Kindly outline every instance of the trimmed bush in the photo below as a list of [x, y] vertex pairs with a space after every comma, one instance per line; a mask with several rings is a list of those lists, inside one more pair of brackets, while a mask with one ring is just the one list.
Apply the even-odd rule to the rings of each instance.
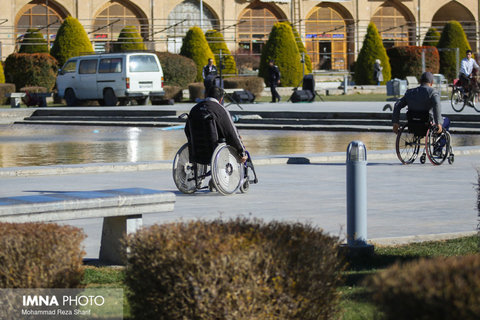
[[338, 314], [339, 293], [336, 287], [341, 283], [340, 274], [342, 268], [337, 255], [339, 241], [308, 225], [275, 222], [265, 223], [243, 219], [231, 221], [194, 222], [157, 225], [144, 229], [129, 237], [127, 241], [130, 251], [127, 261], [126, 277], [132, 314], [135, 319], [275, 319], [334, 319]]
[[144, 43], [143, 39], [135, 26], [125, 26], [121, 31], [117, 40], [113, 45], [113, 52], [117, 52], [137, 50], [146, 50], [146, 46]]
[[372, 21], [368, 26], [366, 35], [365, 36], [362, 47], [355, 63], [355, 72], [353, 76], [355, 83], [359, 85], [376, 85], [374, 77], [374, 64], [376, 59], [380, 59], [382, 68], [383, 80], [382, 84], [384, 84], [391, 79], [391, 66], [385, 49], [377, 28], [375, 24]]
[[49, 51], [47, 40], [45, 40], [42, 33], [37, 29], [28, 29], [26, 34], [21, 42], [20, 47], [18, 53], [48, 53]]
[[86, 32], [80, 22], [75, 18], [68, 16], [63, 22], [57, 33], [56, 38], [50, 52], [52, 56], [56, 58], [61, 67], [68, 59], [72, 57], [90, 53], [94, 51], [91, 43]]
[[455, 48], [459, 48], [459, 59], [461, 60], [465, 55], [466, 50], [471, 49], [464, 31], [460, 23], [452, 20], [444, 26], [437, 48], [442, 49], [440, 52], [440, 73], [442, 74], [450, 81], [458, 77], [456, 68], [457, 62], [456, 57]]
[[47, 53], [27, 54], [13, 53], [6, 58], [5, 65], [5, 70], [6, 80], [9, 82], [14, 83], [17, 89], [30, 86], [38, 86], [47, 88], [48, 91], [51, 91], [55, 84], [58, 67], [57, 60]]
[[5, 83], [5, 77], [4, 72], [3, 63], [4, 62], [0, 61], [0, 84]]
[[205, 97], [205, 88], [203, 82], [195, 82], [197, 83], [192, 83], [188, 85], [189, 93], [189, 97], [190, 101], [195, 101], [198, 99], [204, 99]]
[[436, 47], [414, 46], [401, 46], [388, 49], [387, 52], [390, 62], [392, 68], [391, 72], [393, 78], [405, 79], [408, 76], [415, 76], [419, 80], [422, 73], [422, 51], [425, 50], [425, 66], [426, 70], [434, 74], [439, 72], [440, 64], [440, 60], [438, 51]]
[[440, 39], [441, 35], [437, 30], [436, 28], [430, 27], [426, 34], [422, 45], [425, 46], [437, 46]]
[[269, 38], [262, 51], [260, 63], [259, 74], [260, 77], [264, 78], [266, 84], [268, 84], [269, 74], [269, 61], [273, 59], [280, 70], [281, 76], [280, 86], [297, 86], [302, 79], [302, 65], [299, 50], [291, 27], [289, 22], [279, 22], [274, 24], [270, 33]]
[[52, 224], [32, 223], [17, 224], [5, 223], [0, 223], [0, 288], [72, 288], [79, 287], [82, 279], [84, 269], [82, 259], [84, 255], [81, 245], [85, 236], [81, 230], [75, 227]]
[[256, 97], [260, 97], [263, 92], [264, 86], [264, 80], [259, 77], [252, 77], [236, 77], [228, 78], [224, 80], [224, 87], [227, 89], [235, 89], [239, 88], [247, 90], [253, 93]]
[[379, 273], [368, 280], [367, 284], [377, 305], [384, 311], [388, 319], [453, 319], [472, 320], [477, 319], [480, 312], [480, 254], [471, 256], [425, 259], [403, 265], [397, 264]]
[[11, 83], [0, 83], [0, 105], [7, 105], [10, 99], [6, 97], [6, 94], [15, 92], [15, 85]]
[[222, 69], [222, 75], [226, 74], [231, 76], [237, 74], [237, 69], [235, 60], [233, 56], [227, 46], [224, 39], [223, 35], [219, 31], [213, 30], [208, 30], [205, 35], [209, 46], [213, 53], [215, 57], [215, 65], [218, 66], [218, 70], [220, 71], [220, 49], [222, 53], [224, 69]]
[[240, 52], [241, 53], [237, 53], [236, 58], [237, 67], [238, 69], [240, 74], [257, 74], [260, 64], [260, 57], [256, 55], [247, 54]]
[[297, 46], [299, 50], [300, 55], [301, 57], [303, 52], [304, 53], [305, 61], [304, 60], [305, 66], [305, 74], [308, 74], [312, 73], [312, 69], [313, 70], [310, 56], [309, 56], [302, 40], [298, 32], [294, 26], [295, 25], [290, 24], [294, 35]]
[[193, 60], [182, 55], [165, 52], [156, 52], [163, 69], [164, 77], [164, 85], [171, 86], [178, 86], [182, 88], [187, 88], [188, 84], [194, 82], [197, 74], [197, 66]]
[[191, 27], [185, 36], [181, 49], [180, 54], [186, 57], [190, 58], [196, 63], [197, 69], [197, 73], [195, 81], [203, 81], [202, 74], [203, 67], [207, 64], [209, 58], [215, 59], [214, 55], [209, 46], [202, 30], [198, 27]]

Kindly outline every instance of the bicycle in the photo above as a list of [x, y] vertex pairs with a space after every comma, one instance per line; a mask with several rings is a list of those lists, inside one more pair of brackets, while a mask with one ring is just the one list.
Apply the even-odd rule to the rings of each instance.
[[454, 79], [452, 86], [452, 93], [450, 101], [452, 106], [453, 110], [457, 112], [462, 112], [466, 105], [473, 108], [478, 112], [480, 112], [480, 89], [475, 75], [473, 75], [471, 83], [472, 81], [471, 89], [473, 93], [468, 95], [470, 96], [467, 102], [464, 98], [465, 92], [465, 88], [461, 84], [459, 79]]

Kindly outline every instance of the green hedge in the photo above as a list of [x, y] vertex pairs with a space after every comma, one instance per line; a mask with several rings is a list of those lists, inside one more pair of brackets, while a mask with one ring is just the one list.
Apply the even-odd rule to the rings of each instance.
[[383, 68], [382, 72], [383, 76], [383, 80], [382, 84], [384, 84], [391, 79], [391, 66], [385, 49], [377, 28], [374, 23], [370, 23], [367, 29], [367, 32], [364, 39], [362, 47], [355, 63], [355, 72], [353, 76], [355, 83], [359, 85], [375, 85], [377, 84], [374, 79], [374, 64], [376, 59], [379, 59]]
[[15, 92], [15, 85], [11, 83], [0, 83], [0, 105], [5, 105], [8, 103], [10, 99], [6, 97], [6, 94]]
[[182, 88], [187, 88], [188, 84], [194, 82], [197, 74], [197, 66], [193, 60], [182, 55], [165, 52], [156, 52], [163, 69], [164, 77], [164, 85], [171, 86], [178, 86]]
[[28, 54], [24, 53], [13, 53], [6, 58], [5, 65], [5, 74], [7, 82], [14, 83], [18, 91], [21, 88], [28, 86], [38, 86], [47, 88], [47, 90], [51, 91], [55, 84], [58, 67], [57, 60], [47, 53]]
[[0, 84], [5, 83], [5, 77], [4, 72], [3, 63], [4, 62], [0, 61]]
[[113, 45], [113, 52], [131, 51], [136, 50], [147, 50], [143, 39], [135, 26], [125, 26], [121, 31], [116, 42]]
[[188, 85], [189, 93], [189, 100], [191, 101], [195, 101], [198, 99], [204, 99], [205, 97], [205, 88], [203, 82], [196, 82]]
[[430, 27], [426, 34], [422, 45], [425, 46], [437, 46], [441, 35], [437, 30], [436, 28]]
[[[471, 49], [464, 31], [460, 23], [456, 21], [449, 21], [444, 27], [439, 41], [436, 48], [442, 49], [440, 52], [440, 73], [444, 75], [450, 81], [458, 77], [456, 66], [465, 56], [466, 50]], [[459, 61], [456, 60], [456, 48], [459, 48]]]
[[384, 271], [380, 272], [368, 280], [367, 284], [378, 307], [384, 311], [387, 319], [449, 319], [476, 320], [480, 314], [480, 254], [470, 256], [424, 259], [403, 265], [397, 264]]
[[422, 51], [425, 51], [425, 64], [426, 70], [434, 74], [439, 73], [440, 63], [439, 53], [436, 47], [414, 46], [399, 46], [388, 49], [387, 52], [390, 61], [392, 77], [395, 78], [404, 79], [408, 76], [416, 76], [419, 81], [422, 72]]
[[259, 77], [247, 76], [249, 77], [236, 77], [228, 78], [224, 79], [224, 89], [235, 89], [239, 88], [247, 90], [253, 93], [256, 97], [260, 97], [262, 95], [264, 88], [264, 80]]
[[80, 229], [69, 226], [62, 226], [54, 224], [28, 223], [22, 224], [0, 223], [0, 288], [72, 288], [79, 287], [83, 276], [84, 269], [82, 260], [84, 255], [82, 248], [82, 242], [85, 236]]
[[281, 76], [281, 81], [280, 85], [285, 87], [292, 86], [296, 86], [301, 82], [303, 71], [300, 54], [290, 22], [278, 22], [273, 26], [269, 36], [269, 38], [262, 51], [259, 72], [259, 76], [265, 79], [265, 83], [268, 84], [270, 75], [269, 68], [269, 61], [273, 59], [280, 70]]
[[[220, 50], [222, 53], [224, 69], [222, 70], [222, 74], [233, 75], [237, 74], [237, 69], [235, 60], [233, 56], [227, 46], [224, 39], [223, 35], [219, 31], [213, 30], [208, 30], [205, 35], [208, 44], [212, 51], [215, 56], [215, 64], [219, 69], [220, 67]], [[220, 68], [218, 71], [220, 72]]]
[[341, 264], [338, 258], [338, 239], [326, 235], [321, 231], [308, 225], [275, 222], [265, 223], [243, 219], [230, 221], [192, 222], [157, 225], [144, 229], [129, 237], [127, 241], [129, 249], [126, 271], [126, 281], [132, 314], [135, 319], [284, 319], [333, 319], [338, 315], [339, 291]]
[[202, 81], [203, 79], [202, 74], [203, 68], [208, 62], [209, 58], [215, 59], [214, 55], [211, 50], [208, 44], [204, 34], [202, 30], [198, 27], [191, 27], [185, 36], [181, 49], [180, 54], [193, 60], [196, 64], [197, 68], [197, 72], [196, 76], [195, 81]]
[[20, 44], [19, 53], [48, 53], [49, 51], [47, 42], [44, 38], [42, 33], [37, 29], [28, 29], [23, 39]]
[[93, 48], [88, 36], [81, 23], [75, 18], [68, 16], [63, 22], [57, 33], [56, 38], [50, 52], [52, 56], [56, 58], [61, 67], [69, 58], [93, 52]]

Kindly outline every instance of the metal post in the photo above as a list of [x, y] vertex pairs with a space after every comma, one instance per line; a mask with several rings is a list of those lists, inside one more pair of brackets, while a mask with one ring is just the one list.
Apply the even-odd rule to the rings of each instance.
[[421, 54], [422, 64], [422, 72], [423, 74], [426, 70], [426, 66], [425, 53], [425, 49], [423, 49]]
[[352, 141], [347, 148], [346, 170], [347, 174], [346, 180], [347, 184], [347, 245], [350, 251], [355, 250], [367, 254], [373, 254], [373, 245], [367, 244], [367, 165], [367, 155], [365, 145], [360, 141]]
[[344, 90], [343, 94], [346, 95], [347, 95], [348, 91], [348, 73], [344, 74]]
[[459, 48], [455, 48], [456, 65], [456, 76], [458, 76], [460, 71], [458, 70], [460, 69], [459, 65], [460, 61]]

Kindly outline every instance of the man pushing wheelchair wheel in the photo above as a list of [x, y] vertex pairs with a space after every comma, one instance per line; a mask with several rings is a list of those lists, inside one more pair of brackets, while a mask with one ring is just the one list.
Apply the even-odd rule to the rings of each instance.
[[[200, 189], [208, 188], [225, 195], [233, 193], [239, 188], [241, 192], [246, 192], [250, 182], [257, 183], [257, 179], [251, 159], [243, 144], [229, 112], [222, 106], [223, 96], [223, 90], [217, 86], [211, 86], [207, 93], [207, 98], [193, 107], [187, 117], [185, 131], [188, 141], [177, 153], [174, 160], [173, 177], [178, 189], [184, 193], [192, 193]], [[208, 186], [203, 186], [203, 180], [211, 176]], [[254, 178], [250, 180], [248, 172], [250, 168]]]

